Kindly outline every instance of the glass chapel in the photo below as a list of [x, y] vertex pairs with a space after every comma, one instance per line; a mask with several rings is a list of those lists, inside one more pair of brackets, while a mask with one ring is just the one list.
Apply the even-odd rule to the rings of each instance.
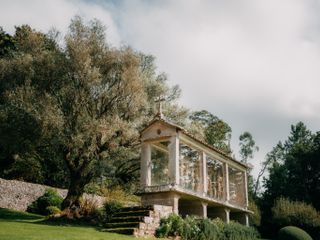
[[195, 138], [180, 126], [173, 124], [166, 120], [160, 115], [153, 120], [141, 133], [141, 187], [139, 192], [141, 196], [143, 205], [151, 205], [155, 204], [172, 206], [175, 213], [183, 216], [190, 215], [196, 215], [202, 217], [214, 218], [218, 217], [227, 222], [234, 220], [249, 226], [248, 214], [251, 212], [248, 209], [248, 200], [247, 177], [248, 166], [234, 159], [230, 156]]

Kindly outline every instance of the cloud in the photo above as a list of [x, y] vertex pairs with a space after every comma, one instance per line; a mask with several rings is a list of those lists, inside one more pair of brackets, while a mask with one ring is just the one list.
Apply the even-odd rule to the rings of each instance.
[[[154, 7], [147, 5], [142, 1], [129, 1], [124, 2], [122, 18], [123, 39], [127, 39], [135, 47], [156, 55], [161, 69], [169, 73], [173, 82], [178, 82], [184, 90], [184, 101], [191, 106], [212, 108], [212, 101], [220, 103], [236, 101], [238, 107], [251, 105], [272, 106], [272, 110], [295, 116], [319, 117], [318, 109], [320, 102], [316, 86], [320, 86], [318, 79], [320, 75], [319, 60], [319, 33], [316, 29], [318, 18], [315, 19], [316, 12], [307, 1], [256, 1], [252, 0], [242, 1], [183, 1], [167, 1]], [[199, 97], [197, 101], [189, 97], [193, 95]]]
[[113, 45], [118, 46], [121, 42], [116, 25], [111, 15], [111, 13], [96, 3], [90, 2], [71, 0], [72, 1], [64, 0], [32, 0], [28, 1], [10, 0], [1, 1], [0, 18], [0, 23], [4, 30], [13, 33], [14, 31], [14, 26], [25, 24], [28, 24], [34, 28], [47, 32], [52, 27], [54, 27], [65, 34], [72, 18], [76, 15], [80, 15], [87, 21], [91, 20], [95, 18], [100, 20], [107, 28], [107, 33], [109, 40]]
[[[291, 125], [301, 120], [314, 130], [319, 129], [320, 111], [319, 91], [320, 87], [320, 68], [319, 1], [281, 0], [259, 1], [253, 0], [209, 1], [157, 1], [152, 5], [139, 1], [128, 0], [122, 2], [121, 11], [115, 13], [120, 20], [119, 29], [121, 38], [137, 49], [153, 54], [157, 57], [159, 68], [168, 73], [171, 81], [180, 85], [183, 91], [182, 103], [194, 109], [206, 109], [226, 120], [233, 127], [233, 149], [238, 150], [238, 137], [243, 131], [250, 130], [260, 146], [260, 151], [257, 155], [255, 165], [264, 160], [264, 156], [278, 141], [287, 138]], [[259, 171], [256, 167], [254, 175]]]
[[167, 0], [155, 1], [133, 0], [106, 1], [98, 0], [93, 1], [41, 0], [25, 1], [10, 0], [1, 2], [0, 21], [7, 31], [13, 31], [13, 26], [26, 23], [43, 30], [48, 30], [52, 25], [65, 32], [71, 18], [78, 13], [87, 19], [98, 18], [108, 27], [108, 35], [110, 42], [117, 46], [121, 44], [128, 44], [141, 51], [155, 55], [160, 70], [168, 73], [171, 83], [180, 85], [183, 93], [181, 101], [185, 105], [195, 110], [206, 109], [227, 121], [233, 129], [233, 149], [238, 150], [238, 136], [244, 131], [248, 130], [252, 133], [261, 149], [255, 164], [257, 165], [278, 141], [289, 135], [290, 125], [302, 119], [313, 131], [320, 128], [320, 100], [319, 96], [320, 82], [320, 21], [319, 16], [320, 4], [319, 0], [271, 0], [267, 1], [255, 0], [214, 0], [187, 0]]

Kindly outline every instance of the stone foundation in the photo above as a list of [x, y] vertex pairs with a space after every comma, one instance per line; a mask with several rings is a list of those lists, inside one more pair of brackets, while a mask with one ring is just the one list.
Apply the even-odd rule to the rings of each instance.
[[160, 222], [161, 218], [168, 217], [173, 212], [172, 207], [168, 206], [158, 205], [153, 205], [153, 210], [151, 211], [149, 216], [144, 217], [144, 222], [139, 223], [139, 228], [134, 229], [134, 236], [139, 237], [143, 237], [154, 236], [157, 228], [160, 226]]

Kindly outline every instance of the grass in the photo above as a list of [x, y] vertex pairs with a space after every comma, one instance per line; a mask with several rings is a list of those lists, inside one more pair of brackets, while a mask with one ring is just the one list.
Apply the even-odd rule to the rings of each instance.
[[54, 223], [46, 222], [45, 217], [38, 215], [21, 212], [16, 211], [7, 209], [0, 208], [0, 239], [3, 240], [129, 240], [138, 239], [131, 236], [128, 236], [110, 233], [100, 231], [100, 230], [91, 226], [87, 226], [67, 225], [63, 226], [59, 225], [54, 225]]
[[[139, 239], [131, 236], [122, 235], [104, 232], [98, 229], [91, 226], [77, 225], [59, 225], [59, 223], [51, 222], [46, 221], [44, 216], [0, 208], [0, 239], [3, 240], [130, 240]], [[153, 237], [148, 239], [154, 239]]]

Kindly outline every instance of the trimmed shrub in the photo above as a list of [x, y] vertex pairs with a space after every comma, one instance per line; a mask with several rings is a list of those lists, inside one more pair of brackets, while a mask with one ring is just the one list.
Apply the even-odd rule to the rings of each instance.
[[308, 233], [301, 229], [297, 227], [292, 226], [288, 226], [281, 229], [280, 230], [278, 234], [278, 240], [312, 240], [311, 236]]
[[272, 209], [273, 218], [273, 222], [277, 229], [287, 226], [295, 226], [303, 229], [313, 236], [316, 239], [320, 239], [320, 215], [313, 206], [302, 202], [294, 201], [289, 200], [284, 198], [281, 198], [276, 201], [274, 206]]
[[47, 215], [51, 213], [47, 211], [47, 207], [52, 206], [54, 206], [60, 209], [63, 199], [57, 192], [55, 189], [47, 188], [49, 189], [46, 189], [44, 194], [41, 196], [35, 201], [30, 204], [27, 209], [28, 212], [35, 213], [43, 215]]

